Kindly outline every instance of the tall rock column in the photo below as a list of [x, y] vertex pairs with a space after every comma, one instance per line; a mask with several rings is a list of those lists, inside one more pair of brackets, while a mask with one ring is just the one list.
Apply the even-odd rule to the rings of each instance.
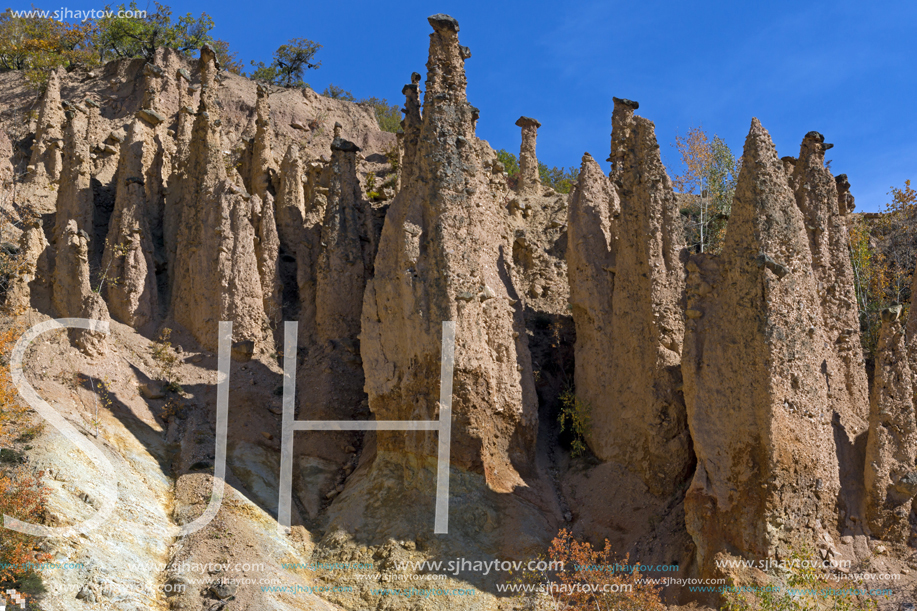
[[63, 143], [66, 153], [63, 158], [63, 167], [60, 175], [61, 183], [58, 190], [56, 220], [53, 236], [55, 252], [53, 291], [53, 303], [60, 316], [78, 316], [84, 298], [91, 290], [87, 281], [84, 287], [81, 278], [84, 274], [88, 277], [88, 259], [82, 260], [80, 254], [86, 245], [93, 230], [94, 201], [91, 179], [90, 139], [87, 134], [88, 118], [85, 113], [75, 110], [68, 111]]
[[304, 223], [306, 204], [303, 183], [303, 165], [297, 144], [291, 144], [288, 148], [281, 165], [280, 172], [280, 187], [276, 202], [276, 219], [281, 249], [288, 254], [294, 255], [300, 247], [302, 227]]
[[[416, 173], [405, 183], [388, 211], [375, 264], [375, 277], [368, 283], [363, 306], [361, 348], [370, 408], [379, 420], [429, 420], [437, 418], [443, 321], [454, 321], [456, 330], [452, 438], [452, 467], [482, 477], [491, 489], [507, 493], [524, 484], [523, 476], [533, 472], [537, 411], [531, 365], [520, 313], [513, 306], [515, 293], [505, 266], [513, 249], [505, 215], [490, 193], [488, 179], [495, 153], [473, 133], [475, 110], [467, 101], [464, 59], [470, 55], [459, 48], [457, 22], [447, 15], [434, 15], [428, 19], [435, 32], [431, 35], [424, 109], [416, 159]], [[436, 436], [422, 432], [378, 432], [375, 477], [382, 477], [387, 465], [417, 465], [409, 471], [419, 482], [437, 461]], [[433, 499], [426, 484], [415, 487], [425, 492], [416, 501], [428, 509]]]
[[150, 207], [145, 187], [145, 171], [153, 162], [155, 147], [152, 130], [138, 117], [131, 125], [119, 158], [115, 203], [102, 262], [104, 291], [112, 316], [131, 327], [140, 328], [154, 319], [158, 300], [153, 254]]
[[272, 137], [273, 133], [270, 117], [270, 109], [267, 91], [260, 83], [257, 87], [256, 118], [256, 134], [253, 142], [251, 175], [250, 180], [252, 194], [264, 200], [270, 184], [270, 175], [273, 163], [272, 154]]
[[401, 123], [403, 134], [403, 152], [401, 164], [401, 174], [400, 179], [402, 186], [407, 181], [411, 180], [416, 162], [416, 155], [421, 128], [421, 109], [419, 95], [419, 83], [421, 75], [414, 71], [411, 76], [411, 83], [404, 86], [402, 92], [406, 97], [404, 110], [404, 118]]
[[343, 338], [355, 339], [359, 335], [363, 293], [367, 279], [367, 267], [363, 251], [363, 243], [369, 243], [365, 210], [366, 205], [361, 196], [361, 187], [356, 171], [356, 154], [361, 150], [353, 143], [336, 137], [331, 146], [331, 181], [329, 191], [329, 199], [321, 232], [323, 247], [319, 256], [316, 278], [316, 326], [320, 343]]
[[320, 169], [310, 176], [316, 184], [312, 184], [308, 198], [304, 184], [304, 170], [299, 148], [291, 143], [280, 166], [279, 186], [275, 205], [280, 257], [279, 274], [283, 295], [285, 318], [298, 317], [301, 344], [310, 344], [315, 342], [315, 270], [321, 248], [321, 227], [327, 196], [327, 182], [320, 178], [327, 173]]
[[917, 489], [917, 469], [914, 464], [917, 457], [917, 424], [911, 366], [908, 362], [903, 322], [900, 318], [902, 307], [898, 305], [882, 311], [882, 325], [876, 351], [875, 374], [871, 397], [868, 440], [866, 450], [865, 474], [866, 498], [866, 519], [871, 535], [889, 541], [907, 543], [911, 529], [909, 520], [912, 513], [912, 505]]
[[615, 262], [618, 243], [620, 203], [616, 190], [597, 162], [589, 155], [585, 153], [576, 185], [573, 190], [568, 210], [568, 232], [567, 265], [572, 313], [576, 329], [574, 382], [577, 396], [590, 405], [602, 409], [615, 392], [615, 381], [609, 369], [616, 339], [611, 333], [614, 323]]
[[279, 329], [282, 317], [281, 308], [281, 289], [278, 269], [279, 243], [273, 195], [270, 191], [271, 177], [273, 171], [272, 140], [273, 133], [270, 117], [270, 109], [267, 90], [259, 84], [257, 90], [256, 117], [256, 134], [253, 142], [251, 172], [249, 179], [252, 195], [256, 196], [262, 205], [255, 212], [254, 221], [257, 238], [255, 247], [263, 296], [265, 313], [274, 327]]
[[[361, 187], [356, 170], [358, 146], [339, 137], [332, 141], [327, 205], [323, 222], [320, 226], [322, 246], [314, 270], [315, 280], [311, 308], [314, 313], [315, 341], [308, 345], [307, 356], [299, 368], [300, 406], [299, 417], [306, 420], [350, 420], [367, 415], [364, 404], [364, 379], [359, 340], [364, 289], [372, 268], [372, 256], [367, 215], [370, 209], [368, 202], [363, 201]], [[322, 502], [335, 484], [334, 477], [350, 456], [343, 450], [349, 446], [358, 446], [360, 436], [351, 432], [316, 431], [298, 434], [300, 447], [306, 448], [300, 460], [304, 473], [297, 494], [310, 517], [317, 517]]]
[[821, 302], [824, 329], [828, 333], [829, 345], [833, 347], [826, 362], [828, 381], [829, 399], [848, 435], [852, 438], [866, 430], [869, 400], [866, 374], [859, 333], [859, 315], [854, 284], [854, 277], [848, 244], [847, 211], [843, 209], [837, 181], [824, 165], [824, 153], [833, 146], [824, 142], [824, 137], [816, 132], [809, 132], [804, 138], [792, 180], [797, 204], [804, 216], [818, 292]]
[[516, 125], [521, 127], [521, 141], [519, 161], [519, 175], [518, 190], [520, 194], [538, 193], [541, 184], [536, 153], [537, 129], [542, 125], [536, 119], [523, 116], [517, 120]]
[[59, 179], [62, 168], [62, 160], [63, 128], [65, 121], [64, 111], [61, 104], [60, 83], [60, 69], [51, 70], [42, 100], [37, 121], [38, 125], [32, 149], [30, 164], [30, 180], [35, 181], [47, 180], [54, 183]]
[[849, 195], [849, 183], [836, 179], [824, 163], [825, 154], [833, 145], [825, 143], [822, 135], [814, 131], [808, 133], [803, 139], [790, 182], [795, 194], [796, 203], [803, 215], [812, 257], [812, 268], [821, 305], [823, 328], [829, 338], [823, 367], [838, 445], [838, 458], [842, 487], [839, 499], [839, 516], [842, 523], [860, 512], [862, 494], [862, 452], [861, 448], [868, 428], [869, 410], [869, 390], [860, 336], [859, 312], [854, 283], [854, 275], [849, 251], [847, 199]]
[[[56, 224], [53, 233], [54, 262], [52, 302], [60, 317], [79, 317], [107, 321], [109, 317], [107, 308], [100, 294], [93, 288], [89, 266], [89, 237], [93, 227], [93, 192], [91, 182], [90, 140], [87, 133], [88, 119], [85, 112], [75, 109], [67, 112], [68, 123], [65, 130], [64, 154], [57, 200]], [[103, 334], [73, 328], [70, 332], [70, 339], [85, 353], [93, 355], [103, 353], [106, 345]]]
[[697, 469], [685, 499], [686, 525], [698, 549], [700, 569], [705, 576], [715, 574], [714, 556], [723, 550], [755, 560], [781, 556], [801, 540], [812, 544], [818, 525], [829, 530], [837, 523], [836, 501], [840, 487], [837, 455], [826, 379], [821, 367], [829, 351], [803, 215], [798, 208], [785, 171], [767, 131], [754, 118], [746, 143], [722, 255], [694, 255], [689, 262], [687, 320], [682, 367], [690, 430], [697, 458]]
[[251, 222], [253, 208], [261, 207], [254, 197], [246, 195], [227, 178], [222, 152], [220, 126], [214, 88], [216, 71], [215, 52], [206, 44], [200, 51], [201, 98], [193, 129], [186, 176], [182, 183], [181, 199], [177, 209], [183, 211], [177, 235], [171, 298], [172, 315], [177, 322], [187, 328], [207, 348], [216, 349], [219, 321], [233, 321], [233, 341], [254, 341], [257, 346], [262, 343], [265, 318], [262, 292], [255, 249], [255, 232]]
[[590, 158], [584, 161], [584, 175], [577, 185], [569, 210], [568, 264], [574, 320], [577, 327], [576, 394], [591, 406], [591, 427], [586, 440], [599, 459], [621, 463], [638, 475], [655, 495], [671, 494], [690, 475], [693, 460], [683, 397], [678, 390], [681, 383], [681, 347], [684, 327], [681, 301], [684, 293], [683, 241], [677, 203], [670, 181], [662, 164], [652, 122], [634, 115], [636, 103], [616, 98], [613, 119], [612, 152], [612, 180], [597, 174], [598, 165]]

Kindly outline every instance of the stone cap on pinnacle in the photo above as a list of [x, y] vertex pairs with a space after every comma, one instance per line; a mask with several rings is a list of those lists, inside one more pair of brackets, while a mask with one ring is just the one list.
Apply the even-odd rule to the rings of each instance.
[[632, 109], [633, 110], [637, 110], [639, 107], [639, 102], [631, 100], [622, 98], [613, 97], [613, 101], [615, 105], [619, 104]]
[[434, 29], [438, 30], [443, 29], [448, 29], [454, 32], [459, 32], [459, 25], [456, 19], [446, 14], [439, 13], [428, 17], [428, 21]]
[[215, 50], [213, 46], [209, 43], [205, 43], [200, 50], [200, 60], [203, 61], [213, 60], [216, 68], [221, 70], [221, 66]]
[[541, 123], [535, 119], [530, 117], [522, 116], [516, 121], [515, 125], [522, 127], [527, 126], [533, 126], [537, 128], [541, 126]]
[[825, 137], [820, 133], [816, 131], [810, 131], [805, 136], [803, 142], [804, 147], [807, 141], [814, 141], [817, 145], [816, 150], [826, 151], [834, 147], [834, 145], [830, 143], [825, 143]]
[[350, 141], [340, 138], [335, 138], [331, 144], [331, 149], [349, 153], [356, 153], [361, 151], [360, 147]]

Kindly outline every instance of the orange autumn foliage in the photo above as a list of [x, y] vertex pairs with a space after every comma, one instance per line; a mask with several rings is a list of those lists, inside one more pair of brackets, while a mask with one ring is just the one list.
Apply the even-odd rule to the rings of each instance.
[[572, 533], [564, 529], [559, 532], [550, 545], [547, 560], [563, 568], [554, 572], [528, 576], [528, 581], [541, 581], [537, 590], [549, 609], [573, 611], [664, 611], [667, 607], [659, 600], [660, 587], [640, 582], [642, 578], [639, 571], [627, 569], [628, 557], [617, 561], [606, 538], [602, 551], [595, 549], [590, 543], [577, 540]]
[[[16, 454], [11, 452], [6, 455], [7, 460], [0, 465], [0, 515], [8, 515], [27, 522], [40, 522], [44, 513], [48, 491], [41, 483], [42, 472], [36, 472], [23, 465], [13, 466]], [[33, 549], [37, 542], [35, 537], [4, 528], [0, 533], [0, 585], [11, 585], [36, 572], [31, 565], [50, 559], [50, 555]], [[22, 331], [15, 325], [0, 331], [0, 447], [8, 448], [10, 439], [13, 435], [11, 424], [17, 423], [26, 410], [20, 402], [17, 389], [13, 385], [9, 368], [10, 353]]]

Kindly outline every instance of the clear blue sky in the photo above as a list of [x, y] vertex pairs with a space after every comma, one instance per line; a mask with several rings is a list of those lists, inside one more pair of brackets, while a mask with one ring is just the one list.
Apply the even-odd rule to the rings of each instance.
[[481, 109], [477, 135], [496, 147], [518, 152], [520, 136], [514, 121], [522, 114], [540, 119], [538, 157], [550, 166], [579, 166], [582, 154], [588, 150], [607, 169], [612, 95], [640, 101], [639, 114], [653, 121], [670, 175], [679, 172], [673, 140], [694, 125], [721, 136], [739, 155], [753, 116], [758, 117], [772, 136], [781, 155], [798, 155], [801, 139], [810, 129], [822, 132], [835, 146], [828, 154], [834, 173], [848, 173], [859, 211], [878, 211], [888, 199], [889, 187], [917, 177], [917, 2], [848, 1], [660, 2], [601, 0], [490, 2], [471, 0], [374, 2], [327, 0], [199, 3], [182, 1], [168, 2], [176, 13], [207, 11], [216, 21], [215, 36], [227, 40], [247, 66], [249, 59], [269, 61], [274, 49], [291, 37], [306, 37], [322, 44], [320, 69], [307, 73], [306, 81], [319, 92], [330, 82], [353, 92], [358, 97], [377, 96], [401, 104], [401, 89], [412, 71], [425, 72], [430, 29], [425, 17], [439, 11], [453, 15], [460, 23], [460, 39], [474, 54], [467, 62], [469, 101]]

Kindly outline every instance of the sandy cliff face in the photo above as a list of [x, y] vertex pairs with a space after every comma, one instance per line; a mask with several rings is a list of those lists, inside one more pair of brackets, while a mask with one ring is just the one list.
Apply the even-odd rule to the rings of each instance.
[[900, 318], [901, 306], [883, 311], [883, 321], [876, 353], [875, 374], [870, 405], [869, 432], [865, 461], [866, 521], [872, 535], [887, 540], [904, 542], [910, 538], [911, 530], [909, 521], [913, 512], [912, 503], [917, 490], [917, 471], [914, 466], [914, 460], [917, 455], [915, 408], [911, 368], [907, 358], [904, 323]]
[[159, 301], [155, 270], [152, 228], [154, 224], [145, 186], [148, 179], [147, 169], [152, 165], [153, 135], [143, 120], [138, 118], [132, 123], [120, 155], [114, 208], [110, 221], [102, 263], [103, 272], [109, 281], [104, 286], [106, 298], [114, 318], [135, 328], [142, 328], [156, 318]]

